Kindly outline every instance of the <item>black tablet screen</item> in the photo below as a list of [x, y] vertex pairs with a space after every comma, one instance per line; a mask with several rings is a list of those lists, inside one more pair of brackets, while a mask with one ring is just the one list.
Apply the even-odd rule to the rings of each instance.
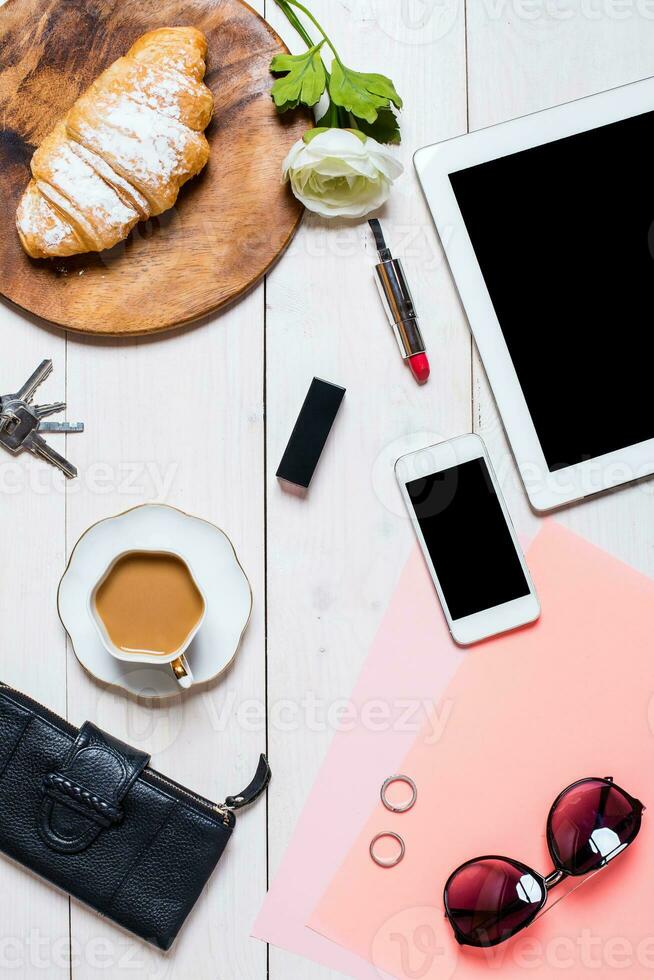
[[451, 174], [450, 178], [548, 464], [552, 471], [654, 438], [652, 384], [654, 361], [654, 111]]

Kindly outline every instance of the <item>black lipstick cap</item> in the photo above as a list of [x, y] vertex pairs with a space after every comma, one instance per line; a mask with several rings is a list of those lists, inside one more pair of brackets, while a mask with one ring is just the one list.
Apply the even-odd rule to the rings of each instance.
[[308, 488], [343, 399], [346, 389], [315, 377], [311, 384], [276, 474], [279, 479], [303, 488]]

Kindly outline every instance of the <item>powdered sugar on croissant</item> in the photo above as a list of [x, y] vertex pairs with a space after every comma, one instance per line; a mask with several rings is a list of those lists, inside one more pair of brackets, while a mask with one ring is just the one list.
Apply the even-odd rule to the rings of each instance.
[[203, 34], [192, 28], [163, 28], [144, 35], [88, 88], [36, 151], [31, 162], [32, 177], [17, 210], [17, 229], [24, 248], [34, 259], [108, 249], [126, 237], [139, 220], [162, 213], [175, 203], [181, 186], [204, 167], [209, 157], [209, 146], [203, 132], [212, 117], [213, 97], [203, 82], [207, 45]]

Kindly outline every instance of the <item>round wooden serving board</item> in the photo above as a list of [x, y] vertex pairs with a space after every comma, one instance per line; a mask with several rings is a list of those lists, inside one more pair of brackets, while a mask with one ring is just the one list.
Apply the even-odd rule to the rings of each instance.
[[[291, 145], [307, 127], [307, 118], [295, 113], [289, 121], [279, 118], [270, 97], [269, 63], [274, 54], [286, 50], [280, 39], [257, 13], [239, 0], [8, 0], [0, 12], [0, 293], [25, 310], [69, 329], [95, 334], [131, 334], [155, 332], [194, 320], [223, 306], [251, 287], [287, 247], [301, 219], [302, 208], [280, 180], [281, 164]], [[193, 25], [206, 33], [209, 49], [206, 82], [215, 96], [215, 117], [206, 132], [212, 155], [203, 173], [183, 187], [175, 207], [159, 217], [137, 225], [127, 240], [109, 251], [64, 259], [33, 261], [24, 253], [15, 230], [15, 209], [30, 176], [29, 163], [36, 147], [89, 84], [142, 34], [159, 26]]]

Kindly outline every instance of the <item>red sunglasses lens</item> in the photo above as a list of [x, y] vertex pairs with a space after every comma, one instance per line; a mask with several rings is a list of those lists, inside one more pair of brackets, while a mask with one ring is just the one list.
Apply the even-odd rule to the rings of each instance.
[[476, 946], [491, 946], [503, 941], [528, 924], [543, 906], [546, 896], [543, 880], [524, 865], [505, 858], [493, 857], [470, 862], [453, 873], [445, 888], [445, 902], [446, 912], [460, 942]]
[[589, 779], [576, 784], [567, 789], [554, 804], [548, 822], [548, 841], [551, 854], [557, 867], [573, 875], [586, 874], [601, 867], [624, 849], [635, 837], [640, 829], [642, 810], [642, 805], [612, 783], [604, 780]]

